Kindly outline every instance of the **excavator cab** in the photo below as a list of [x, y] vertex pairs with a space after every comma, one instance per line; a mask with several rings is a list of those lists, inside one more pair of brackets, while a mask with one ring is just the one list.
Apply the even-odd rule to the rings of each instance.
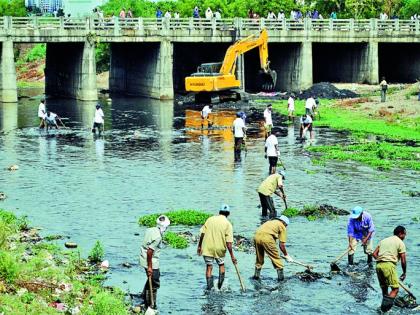
[[209, 99], [216, 99], [215, 95], [219, 95], [220, 98], [227, 99], [232, 95], [238, 99], [243, 99], [246, 93], [240, 89], [241, 85], [240, 81], [236, 76], [236, 64], [238, 56], [256, 48], [259, 50], [260, 64], [260, 69], [256, 82], [259, 89], [263, 91], [274, 91], [277, 80], [277, 73], [269, 68], [268, 51], [268, 34], [266, 29], [263, 29], [257, 38], [253, 35], [247, 37], [239, 40], [230, 46], [226, 52], [224, 59], [222, 63], [205, 63], [200, 65], [195, 73], [185, 78], [185, 85], [186, 91], [196, 93], [196, 100], [204, 98], [205, 95]]

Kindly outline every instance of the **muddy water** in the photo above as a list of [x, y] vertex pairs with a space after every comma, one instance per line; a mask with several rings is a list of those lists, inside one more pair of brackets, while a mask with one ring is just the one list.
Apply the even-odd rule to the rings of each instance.
[[[94, 103], [54, 100], [47, 103], [49, 109], [61, 115], [69, 128], [47, 134], [37, 128], [37, 97], [12, 104], [0, 104], [0, 169], [16, 163], [21, 167], [17, 172], [0, 171], [0, 190], [9, 196], [0, 206], [29, 216], [31, 222], [44, 228], [43, 234], [63, 234], [78, 243], [85, 255], [97, 240], [102, 240], [112, 267], [107, 283], [135, 293], [142, 289], [145, 278], [137, 263], [139, 247], [144, 231], [136, 222], [139, 215], [181, 208], [196, 208], [215, 213], [221, 203], [229, 203], [232, 208], [231, 218], [235, 232], [251, 238], [259, 223], [258, 197], [255, 190], [266, 175], [269, 166], [263, 156], [263, 137], [258, 131], [258, 123], [253, 123], [247, 151], [239, 162], [234, 162], [232, 133], [227, 129], [200, 130], [199, 108], [179, 106], [172, 103], [133, 98], [114, 98], [112, 104], [104, 104], [106, 132], [104, 138], [95, 138], [89, 131], [94, 111]], [[164, 249], [161, 256], [162, 287], [159, 292], [158, 303], [162, 314], [361, 314], [375, 314], [380, 301], [380, 293], [375, 274], [351, 277], [340, 275], [306, 284], [294, 275], [303, 268], [290, 264], [286, 266], [286, 282], [276, 289], [275, 273], [268, 260], [262, 272], [263, 283], [259, 288], [251, 280], [254, 258], [252, 254], [236, 253], [248, 292], [240, 295], [238, 281], [232, 265], [228, 261], [225, 292], [204, 295], [204, 265], [193, 246], [185, 250]], [[402, 195], [401, 190], [419, 190], [418, 172], [402, 171], [384, 173], [353, 163], [330, 163], [325, 166], [313, 166], [303, 146], [295, 140], [298, 133], [297, 126], [281, 125], [280, 148], [287, 168], [286, 191], [290, 207], [319, 202], [347, 209], [355, 205], [362, 205], [373, 215], [377, 230], [375, 241], [388, 236], [398, 223], [408, 227], [408, 282], [414, 284], [414, 293], [419, 292], [420, 284], [419, 224], [410, 219], [419, 215], [418, 199]], [[310, 222], [303, 218], [293, 218], [289, 230], [288, 250], [295, 259], [315, 264], [318, 272], [329, 272], [329, 262], [346, 248], [346, 217]], [[316, 144], [346, 141], [346, 136], [327, 129], [317, 129]], [[234, 118], [234, 111], [217, 109], [216, 126], [228, 126]], [[360, 249], [355, 256], [362, 269], [365, 258]], [[135, 265], [128, 269], [121, 266], [125, 261]], [[277, 200], [278, 208], [283, 205]]]

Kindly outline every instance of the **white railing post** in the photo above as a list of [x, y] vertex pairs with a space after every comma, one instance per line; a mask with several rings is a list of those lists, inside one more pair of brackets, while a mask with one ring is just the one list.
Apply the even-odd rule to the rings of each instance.
[[194, 18], [192, 17], [190, 17], [188, 23], [189, 21], [189, 29], [192, 30], [194, 29], [194, 21], [193, 23]]
[[262, 30], [265, 26], [265, 19], [264, 18], [260, 18], [260, 30]]
[[138, 29], [139, 31], [143, 31], [144, 28], [143, 19], [144, 18], [140, 17], [138, 19]]
[[115, 16], [113, 17], [114, 21], [113, 20], [114, 24], [114, 35], [119, 35], [120, 31], [119, 21], [119, 17]]
[[216, 30], [216, 19], [213, 17], [211, 20], [211, 26], [213, 34], [215, 34]]
[[332, 31], [334, 30], [334, 21], [331, 17], [329, 20], [329, 30]]
[[400, 29], [399, 23], [399, 19], [395, 19], [394, 21], [394, 25], [395, 31], [399, 31]]
[[352, 17], [349, 22], [349, 30], [350, 32], [354, 32], [355, 30], [355, 21]]
[[418, 34], [420, 33], [420, 20], [418, 19], [416, 19], [415, 22], [415, 33]]

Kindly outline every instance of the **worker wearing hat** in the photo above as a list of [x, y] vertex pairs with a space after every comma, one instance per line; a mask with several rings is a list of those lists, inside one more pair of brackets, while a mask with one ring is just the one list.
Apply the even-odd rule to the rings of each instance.
[[370, 264], [372, 263], [372, 254], [373, 250], [372, 243], [372, 238], [375, 231], [375, 227], [373, 221], [372, 216], [361, 207], [357, 206], [352, 209], [348, 222], [347, 230], [349, 246], [348, 259], [349, 265], [353, 265], [354, 261], [354, 254], [359, 240], [364, 248], [364, 251], [367, 255], [367, 263]]
[[275, 194], [284, 200], [286, 200], [286, 196], [284, 191], [283, 182], [285, 178], [285, 172], [282, 170], [277, 171], [279, 172], [270, 175], [261, 183], [257, 191], [259, 196], [262, 210], [262, 216], [267, 216], [267, 209], [270, 213], [270, 217], [272, 218], [276, 216], [276, 212], [272, 195]]
[[[140, 265], [145, 269], [148, 279], [145, 284], [142, 295], [145, 303], [145, 307], [151, 307], [156, 309], [156, 302], [157, 290], [160, 286], [160, 278], [159, 261], [160, 251], [162, 247], [162, 238], [164, 233], [170, 224], [170, 221], [168, 217], [164, 215], [160, 215], [156, 221], [156, 227], [148, 228], [145, 233], [144, 239], [140, 251]], [[149, 278], [150, 276], [152, 281], [153, 294], [154, 300], [153, 298], [154, 305], [151, 305], [151, 295], [149, 283]]]
[[230, 214], [230, 207], [225, 204], [220, 207], [219, 214], [208, 218], [200, 230], [200, 239], [198, 244], [197, 253], [199, 256], [203, 256], [206, 267], [206, 275], [207, 289], [211, 290], [213, 286], [213, 280], [212, 271], [214, 262], [218, 263], [219, 269], [218, 289], [221, 289], [225, 276], [225, 271], [224, 260], [227, 248], [230, 254], [232, 262], [236, 265], [237, 261], [232, 250], [233, 236], [233, 229], [232, 225], [227, 218]]
[[254, 279], [256, 280], [260, 279], [261, 269], [264, 263], [264, 255], [267, 254], [277, 272], [278, 281], [284, 281], [284, 274], [283, 269], [284, 265], [282, 260], [280, 257], [279, 252], [276, 246], [276, 241], [279, 240], [279, 247], [288, 262], [293, 262], [292, 257], [288, 255], [286, 248], [287, 232], [287, 227], [290, 223], [288, 217], [281, 215], [267, 221], [258, 228], [255, 234], [255, 239], [256, 258]]

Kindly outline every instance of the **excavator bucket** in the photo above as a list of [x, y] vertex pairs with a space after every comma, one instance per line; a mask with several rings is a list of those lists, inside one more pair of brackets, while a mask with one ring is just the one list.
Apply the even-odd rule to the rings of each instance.
[[273, 91], [275, 88], [277, 80], [277, 74], [275, 70], [269, 70], [266, 72], [261, 70], [259, 73], [259, 77], [258, 80], [259, 84], [259, 88], [263, 91]]

